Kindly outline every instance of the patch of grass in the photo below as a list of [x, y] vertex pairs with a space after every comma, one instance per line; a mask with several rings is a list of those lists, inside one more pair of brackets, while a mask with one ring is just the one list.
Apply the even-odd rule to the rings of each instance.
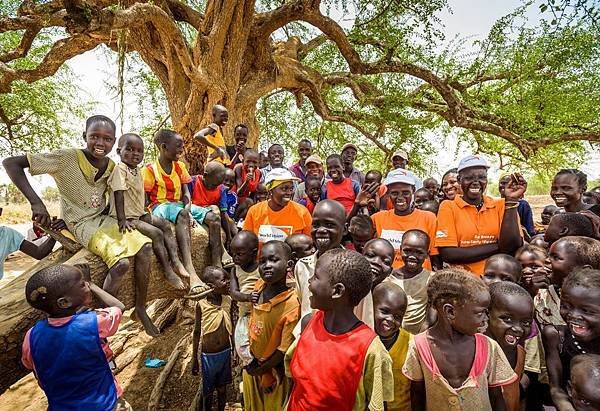
[[[6, 204], [0, 205], [3, 209], [2, 214], [0, 217], [0, 224], [4, 225], [23, 224], [31, 222], [31, 208], [29, 203], [22, 203], [18, 204]], [[60, 207], [59, 202], [45, 202], [46, 206], [51, 216], [60, 216]]]

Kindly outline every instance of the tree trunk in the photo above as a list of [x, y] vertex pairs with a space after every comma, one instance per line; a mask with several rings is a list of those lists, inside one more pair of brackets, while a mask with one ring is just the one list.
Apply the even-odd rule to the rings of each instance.
[[[51, 265], [63, 263], [71, 264], [86, 263], [90, 266], [92, 281], [101, 287], [107, 274], [107, 267], [99, 257], [84, 249], [73, 254], [61, 248], [37, 263], [31, 268], [8, 284], [1, 290], [0, 309], [0, 394], [29, 372], [22, 365], [20, 361], [23, 338], [28, 329], [32, 327], [37, 320], [44, 317], [44, 313], [29, 306], [24, 295], [25, 286], [29, 278], [40, 269]], [[149, 275], [148, 302], [160, 298], [167, 298], [174, 299], [183, 297], [185, 291], [177, 291], [169, 287], [164, 278], [162, 270], [155, 256], [153, 256]], [[193, 246], [192, 255], [196, 272], [201, 273], [209, 260], [208, 251], [208, 233], [203, 227], [197, 226], [192, 232], [192, 242]], [[124, 277], [117, 297], [130, 309], [134, 306], [135, 293], [133, 267]]]

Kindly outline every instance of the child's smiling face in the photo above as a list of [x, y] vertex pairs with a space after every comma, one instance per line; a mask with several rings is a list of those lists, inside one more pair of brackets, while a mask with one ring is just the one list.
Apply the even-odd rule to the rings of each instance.
[[311, 293], [310, 300], [310, 305], [312, 309], [326, 310], [331, 309], [333, 302], [333, 286], [330, 282], [329, 267], [331, 260], [331, 256], [327, 255], [324, 255], [317, 260], [313, 276], [309, 278], [309, 283], [308, 288]]
[[164, 161], [178, 161], [184, 152], [184, 141], [182, 137], [178, 134], [174, 134], [171, 138], [167, 139], [167, 141], [161, 144], [162, 145], [159, 147], [160, 155]]
[[596, 339], [600, 338], [600, 307], [598, 303], [600, 300], [600, 288], [595, 288], [578, 285], [571, 285], [562, 288], [561, 293], [560, 313], [573, 335], [578, 341], [585, 342], [590, 342]]
[[376, 239], [369, 242], [363, 249], [363, 255], [369, 262], [371, 268], [371, 272], [373, 276], [373, 287], [380, 283], [392, 273], [392, 266], [394, 259], [394, 251], [393, 246], [383, 239]]
[[533, 316], [534, 308], [532, 299], [528, 295], [510, 294], [505, 295], [501, 295], [495, 298], [494, 305], [490, 307], [488, 334], [497, 341], [504, 351], [514, 350], [518, 344], [522, 342], [530, 333], [533, 320]]
[[413, 273], [418, 273], [422, 271], [424, 263], [428, 256], [428, 243], [422, 238], [415, 235], [404, 235], [401, 244], [401, 257], [404, 263], [404, 266], [407, 271]]
[[600, 409], [600, 390], [597, 389], [600, 385], [600, 369], [597, 368], [597, 364], [591, 364], [584, 362], [579, 362], [571, 368], [571, 379], [568, 385], [568, 392], [574, 407], [576, 411], [596, 411]]
[[91, 154], [93, 158], [100, 160], [110, 153], [115, 143], [115, 130], [111, 125], [104, 121], [95, 121], [86, 129], [85, 138], [87, 151]]
[[[401, 328], [403, 319], [407, 306], [407, 299], [406, 294], [400, 292], [396, 293], [386, 290], [382, 290], [378, 287], [374, 292], [373, 298], [374, 310], [374, 324], [376, 333], [383, 338], [388, 338], [394, 335]], [[381, 287], [385, 286], [382, 283]]]
[[314, 210], [313, 215], [311, 235], [319, 254], [321, 254], [328, 250], [339, 246], [341, 242], [342, 238], [345, 233], [345, 211], [341, 205], [330, 200], [325, 200], [318, 203]]
[[344, 180], [343, 167], [342, 163], [337, 157], [327, 160], [327, 171], [329, 175], [334, 183], [340, 183]]
[[305, 189], [307, 197], [314, 203], [316, 203], [320, 200], [322, 189], [320, 180], [314, 179], [308, 179], [305, 183]]
[[560, 174], [555, 177], [551, 186], [550, 195], [554, 201], [557, 207], [567, 208], [571, 205], [579, 203], [582, 195], [585, 190], [585, 187], [580, 187], [576, 176], [569, 174]]

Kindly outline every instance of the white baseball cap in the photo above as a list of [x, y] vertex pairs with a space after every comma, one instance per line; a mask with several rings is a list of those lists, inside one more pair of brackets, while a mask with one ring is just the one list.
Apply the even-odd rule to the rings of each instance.
[[406, 152], [406, 151], [400, 149], [400, 150], [395, 151], [392, 156], [392, 159], [396, 157], [400, 157], [408, 161], [408, 155]]
[[269, 186], [272, 182], [277, 181], [300, 181], [300, 179], [295, 176], [292, 172], [285, 168], [275, 168], [266, 174], [264, 182], [265, 186]]
[[490, 167], [485, 157], [478, 155], [470, 155], [463, 158], [459, 163], [458, 168], [458, 172], [467, 168], [476, 167], [481, 167], [490, 168]]
[[384, 185], [388, 186], [395, 183], [402, 183], [411, 185], [415, 186], [415, 179], [413, 175], [409, 171], [401, 169], [396, 169], [391, 171], [390, 171], [384, 181]]

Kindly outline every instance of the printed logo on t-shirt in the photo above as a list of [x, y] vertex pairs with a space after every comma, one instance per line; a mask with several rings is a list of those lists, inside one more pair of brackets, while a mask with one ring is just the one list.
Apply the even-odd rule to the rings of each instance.
[[448, 237], [447, 230], [440, 230], [436, 231], [436, 238], [444, 238]]
[[283, 241], [290, 235], [293, 233], [293, 227], [291, 226], [260, 225], [258, 232], [258, 238], [260, 243], [265, 243], [272, 240]]
[[399, 250], [401, 247], [402, 238], [405, 231], [395, 230], [389, 230], [383, 229], [380, 237], [389, 241], [396, 250]]
[[471, 239], [461, 240], [459, 246], [462, 247], [468, 247], [481, 245], [492, 244], [497, 243], [498, 239], [497, 235], [485, 235], [477, 234]]

